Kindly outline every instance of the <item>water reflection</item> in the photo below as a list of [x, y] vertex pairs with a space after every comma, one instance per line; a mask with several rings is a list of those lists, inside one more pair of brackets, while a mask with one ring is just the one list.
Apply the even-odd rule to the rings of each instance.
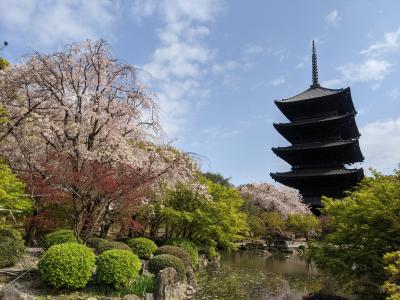
[[210, 266], [199, 272], [198, 277], [199, 289], [194, 298], [198, 300], [208, 299], [235, 300], [262, 300], [266, 299], [277, 300], [281, 299], [292, 300], [300, 300], [304, 295], [324, 289], [330, 292], [337, 291], [338, 288], [333, 280], [327, 276], [319, 272], [313, 264], [309, 263], [301, 256], [292, 256], [286, 257], [282, 255], [275, 255], [268, 257], [259, 256], [255, 252], [249, 251], [241, 251], [239, 252], [228, 252], [221, 254], [220, 266]]

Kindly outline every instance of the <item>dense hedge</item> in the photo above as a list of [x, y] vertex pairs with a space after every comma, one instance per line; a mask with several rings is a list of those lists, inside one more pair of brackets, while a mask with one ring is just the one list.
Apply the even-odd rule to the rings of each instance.
[[155, 256], [149, 261], [148, 267], [148, 270], [153, 273], [156, 274], [161, 270], [165, 268], [170, 267], [174, 268], [182, 279], [185, 278], [186, 273], [184, 264], [180, 259], [175, 256], [167, 254], [163, 254]]
[[91, 276], [95, 265], [95, 255], [91, 249], [83, 245], [75, 243], [64, 243], [50, 247], [43, 255], [38, 264], [38, 269], [42, 279], [49, 283], [51, 285], [57, 288], [64, 287], [74, 289], [85, 287]]
[[69, 243], [78, 242], [77, 238], [75, 236], [72, 230], [59, 230], [48, 234], [45, 237], [43, 246], [46, 250], [47, 249], [54, 245], [65, 243]]
[[98, 255], [106, 251], [111, 250], [117, 249], [118, 250], [124, 250], [131, 251], [132, 253], [132, 249], [126, 244], [119, 242], [113, 241], [109, 241], [104, 239], [93, 237], [88, 240], [86, 244], [87, 244], [87, 246], [94, 249], [96, 254]]
[[195, 268], [198, 266], [199, 258], [198, 252], [199, 252], [197, 245], [191, 241], [183, 238], [173, 238], [175, 239], [171, 239], [166, 242], [166, 245], [171, 245], [178, 246], [184, 249], [189, 253], [191, 257], [192, 267]]
[[133, 252], [139, 256], [141, 258], [149, 259], [157, 249], [158, 248], [156, 244], [151, 240], [146, 238], [134, 238], [129, 240], [128, 240], [127, 244], [132, 248]]
[[137, 277], [139, 272], [141, 268], [141, 262], [139, 258], [129, 250], [109, 250], [104, 252], [97, 257], [96, 263], [97, 267], [96, 272], [97, 281], [102, 284], [112, 285], [117, 288], [125, 286], [130, 282]]
[[167, 254], [172, 255], [177, 257], [184, 263], [185, 267], [187, 267], [191, 266], [191, 258], [188, 252], [182, 248], [177, 246], [166, 245], [159, 248], [158, 249], [155, 253], [155, 255]]
[[22, 240], [7, 236], [2, 236], [4, 237], [0, 237], [0, 268], [2, 268], [14, 265], [17, 261], [23, 257], [25, 252], [25, 248]]
[[8, 225], [0, 225], [0, 239], [4, 237], [9, 237], [18, 240], [22, 240], [22, 234], [17, 230]]

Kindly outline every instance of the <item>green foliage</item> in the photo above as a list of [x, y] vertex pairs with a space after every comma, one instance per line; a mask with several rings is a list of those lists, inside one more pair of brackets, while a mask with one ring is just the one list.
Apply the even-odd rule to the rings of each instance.
[[212, 182], [219, 185], [227, 187], [232, 187], [234, 186], [230, 183], [230, 179], [232, 178], [226, 178], [222, 175], [219, 173], [205, 172], [207, 173], [202, 173], [202, 177], [203, 176]]
[[165, 268], [170, 267], [174, 268], [182, 279], [185, 278], [186, 274], [184, 263], [178, 258], [172, 255], [166, 254], [162, 254], [160, 255], [155, 256], [149, 261], [148, 270], [153, 273], [156, 274], [160, 271]]
[[8, 225], [0, 225], [0, 239], [4, 237], [9, 237], [18, 240], [22, 240], [22, 234], [17, 230]]
[[75, 243], [64, 243], [62, 244], [58, 244], [51, 247], [44, 253], [38, 264], [38, 269], [42, 279], [49, 283], [51, 285], [57, 288], [61, 288], [63, 287], [71, 289], [76, 289], [85, 287], [91, 276], [95, 265], [95, 256], [91, 249], [83, 245]]
[[123, 250], [132, 251], [132, 250], [127, 244], [120, 242], [114, 241], [110, 241], [108, 240], [95, 237], [94, 237], [87, 239], [86, 245], [91, 248], [95, 250], [95, 252], [97, 255], [102, 253], [108, 250], [114, 250], [112, 249]]
[[289, 215], [288, 219], [286, 223], [286, 229], [287, 229], [292, 232], [297, 236], [295, 237], [301, 237], [306, 238], [307, 242], [311, 236], [317, 232], [319, 223], [318, 218], [311, 214], [292, 214], [294, 215]]
[[9, 166], [0, 160], [0, 214], [6, 215], [13, 214], [26, 214], [32, 211], [32, 203], [30, 199], [25, 195], [25, 186], [23, 182], [19, 180], [16, 176], [12, 171]]
[[190, 239], [201, 245], [208, 245], [213, 243], [217, 243], [219, 247], [230, 248], [237, 248], [235, 241], [242, 239], [244, 233], [248, 230], [247, 226], [245, 214], [239, 210], [243, 202], [239, 192], [234, 188], [227, 187], [216, 184], [207, 179], [203, 178], [202, 183], [207, 189], [207, 191], [203, 191], [200, 184], [194, 187], [183, 184], [177, 184], [174, 189], [167, 191], [164, 201], [165, 207], [162, 211], [166, 224], [167, 237], [180, 237]]
[[191, 263], [193, 268], [195, 268], [198, 266], [199, 258], [198, 252], [199, 252], [197, 245], [191, 241], [187, 239], [181, 238], [173, 238], [175, 239], [171, 239], [166, 242], [167, 245], [171, 245], [178, 246], [184, 249], [188, 252], [191, 257]]
[[2, 70], [10, 66], [10, 63], [5, 59], [1, 57], [0, 58], [0, 70]]
[[128, 285], [128, 283], [137, 277], [139, 272], [141, 268], [141, 262], [139, 258], [134, 254], [130, 251], [124, 250], [116, 250], [108, 250], [104, 252], [97, 257], [96, 263], [97, 267], [96, 272], [96, 276], [99, 283], [104, 284], [111, 285], [118, 288]]
[[[1, 104], [0, 105], [0, 125], [1, 125], [8, 122], [8, 116], [7, 112]], [[2, 129], [0, 126], [0, 130]]]
[[53, 232], [46, 235], [45, 238], [43, 246], [46, 250], [47, 249], [54, 245], [65, 243], [73, 243], [73, 242], [77, 243], [78, 241], [74, 234], [72, 230], [58, 230]]
[[157, 249], [158, 248], [156, 244], [151, 240], [146, 238], [135, 238], [128, 240], [127, 244], [131, 247], [132, 251], [141, 258], [149, 259]]
[[2, 236], [0, 239], [0, 268], [2, 268], [14, 265], [17, 261], [23, 257], [25, 253], [25, 248], [22, 240], [7, 236]]
[[383, 258], [384, 262], [385, 268], [384, 267], [386, 273], [389, 278], [384, 284], [384, 288], [389, 295], [388, 300], [396, 300], [400, 299], [400, 251], [395, 251], [397, 252], [386, 253]]
[[178, 246], [165, 245], [165, 246], [160, 247], [155, 253], [155, 255], [168, 254], [178, 257], [184, 264], [186, 268], [187, 267], [191, 266], [191, 258], [188, 252], [184, 249]]
[[384, 176], [375, 172], [373, 178], [365, 178], [354, 191], [350, 193], [341, 201], [337, 201], [327, 198], [323, 200], [324, 206], [323, 213], [329, 217], [329, 221], [332, 231], [325, 236], [323, 240], [309, 244], [310, 254], [317, 264], [343, 280], [348, 281], [352, 279], [367, 281], [374, 285], [376, 290], [383, 283], [385, 276], [382, 257], [387, 252], [397, 251], [400, 247], [400, 174], [398, 170], [393, 176]]
[[261, 217], [264, 223], [264, 225], [266, 230], [266, 234], [270, 236], [278, 235], [284, 232], [285, 224], [285, 220], [279, 212], [271, 212], [263, 213]]
[[[105, 251], [102, 251], [105, 245], [109, 242], [108, 240], [96, 237], [91, 237], [86, 241], [86, 245], [94, 250], [97, 255], [100, 254]], [[111, 250], [112, 249], [107, 249], [107, 250]]]
[[128, 294], [132, 294], [137, 295], [142, 297], [146, 295], [146, 293], [153, 293], [154, 289], [154, 276], [150, 275], [139, 275], [136, 279], [124, 287], [118, 289], [119, 295], [121, 297]]

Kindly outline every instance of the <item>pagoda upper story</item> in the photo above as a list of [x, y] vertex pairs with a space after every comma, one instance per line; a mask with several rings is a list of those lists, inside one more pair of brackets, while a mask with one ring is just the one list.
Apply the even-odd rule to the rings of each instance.
[[348, 169], [345, 165], [363, 161], [364, 157], [361, 152], [358, 140], [360, 136], [355, 120], [356, 112], [352, 99], [350, 88], [340, 89], [330, 89], [319, 86], [318, 79], [317, 60], [314, 41], [313, 41], [312, 64], [312, 74], [313, 82], [309, 89], [295, 96], [285, 99], [275, 101], [276, 105], [290, 122], [284, 123], [273, 123], [275, 129], [286, 139], [290, 142], [292, 146], [271, 148], [273, 152], [292, 166], [292, 170], [288, 172], [270, 174], [274, 180], [299, 190], [303, 196], [305, 202], [315, 207], [321, 206], [321, 196], [326, 196], [338, 198], [342, 197], [344, 191], [349, 189], [358, 183], [363, 177], [363, 169]]

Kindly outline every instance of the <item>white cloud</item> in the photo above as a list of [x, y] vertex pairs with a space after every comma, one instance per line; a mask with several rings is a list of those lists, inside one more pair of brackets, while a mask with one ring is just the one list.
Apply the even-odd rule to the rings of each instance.
[[[142, 67], [151, 74], [156, 83], [161, 107], [161, 122], [168, 135], [173, 136], [185, 127], [190, 106], [198, 105], [207, 90], [202, 84], [203, 77], [209, 71], [209, 65], [214, 57], [215, 51], [209, 48], [204, 39], [210, 32], [209, 25], [223, 8], [224, 0], [202, 0], [194, 1], [178, 0], [165, 0], [151, 6], [146, 13], [141, 13], [140, 18], [157, 13], [165, 23], [164, 27], [157, 30], [160, 43], [151, 56], [150, 61]], [[234, 68], [235, 64], [231, 62], [225, 65], [215, 66], [215, 71], [225, 68]], [[136, 4], [139, 10], [143, 2], [139, 0]]]
[[359, 128], [362, 135], [360, 139], [361, 148], [365, 157], [364, 166], [368, 168], [371, 167], [387, 174], [391, 173], [397, 167], [400, 162], [400, 135], [398, 134], [400, 131], [400, 118], [396, 119], [391, 119], [383, 121], [378, 121], [366, 124], [363, 128]]
[[325, 17], [325, 20], [324, 18], [326, 24], [330, 25], [336, 23], [341, 20], [341, 19], [338, 14], [338, 12], [336, 9], [332, 11]]
[[302, 68], [310, 61], [310, 56], [308, 55], [303, 57], [302, 57], [300, 62], [297, 64], [295, 68], [297, 69]]
[[343, 86], [343, 83], [341, 79], [331, 79], [329, 80], [324, 81], [320, 84], [323, 86], [329, 88], [339, 88]]
[[140, 22], [142, 18], [150, 16], [154, 14], [158, 5], [158, 1], [156, 0], [134, 0], [133, 4], [132, 5], [132, 13], [136, 19]]
[[221, 73], [226, 72], [233, 71], [241, 67], [242, 65], [242, 64], [236, 61], [230, 60], [222, 63], [216, 64], [215, 63], [212, 67], [213, 72], [216, 73]]
[[378, 56], [383, 54], [384, 53], [399, 50], [400, 48], [400, 26], [399, 29], [395, 32], [390, 32], [384, 33], [384, 41], [382, 42], [378, 42], [371, 45], [368, 49], [361, 51], [361, 54], [365, 54], [374, 56]]
[[15, 39], [22, 43], [37, 47], [50, 47], [60, 43], [64, 44], [69, 42], [91, 38], [95, 39], [109, 34], [110, 28], [115, 20], [118, 9], [118, 4], [110, 0], [73, 0], [45, 1], [23, 0], [18, 1], [8, 0], [3, 0], [1, 4], [2, 8], [0, 11], [0, 25], [7, 30], [7, 33]]
[[202, 133], [212, 140], [217, 141], [223, 139], [228, 139], [233, 137], [239, 134], [240, 132], [241, 131], [236, 129], [230, 130], [226, 130], [222, 128], [217, 126], [212, 126], [214, 127], [209, 127], [203, 130]]
[[285, 83], [286, 81], [284, 77], [278, 77], [270, 81], [270, 85], [275, 86], [273, 87], [278, 86], [279, 86]]
[[388, 93], [388, 96], [394, 99], [396, 99], [400, 98], [400, 88], [395, 88], [393, 89], [389, 91], [388, 91], [387, 95]]
[[244, 47], [243, 54], [246, 56], [261, 54], [262, 54], [269, 51], [269, 50], [264, 48], [263, 46], [256, 44], [249, 44]]
[[392, 64], [385, 60], [371, 59], [367, 59], [362, 63], [358, 64], [350, 63], [342, 66], [338, 68], [342, 75], [344, 79], [351, 81], [358, 82], [378, 81], [382, 81], [385, 77], [390, 71]]

